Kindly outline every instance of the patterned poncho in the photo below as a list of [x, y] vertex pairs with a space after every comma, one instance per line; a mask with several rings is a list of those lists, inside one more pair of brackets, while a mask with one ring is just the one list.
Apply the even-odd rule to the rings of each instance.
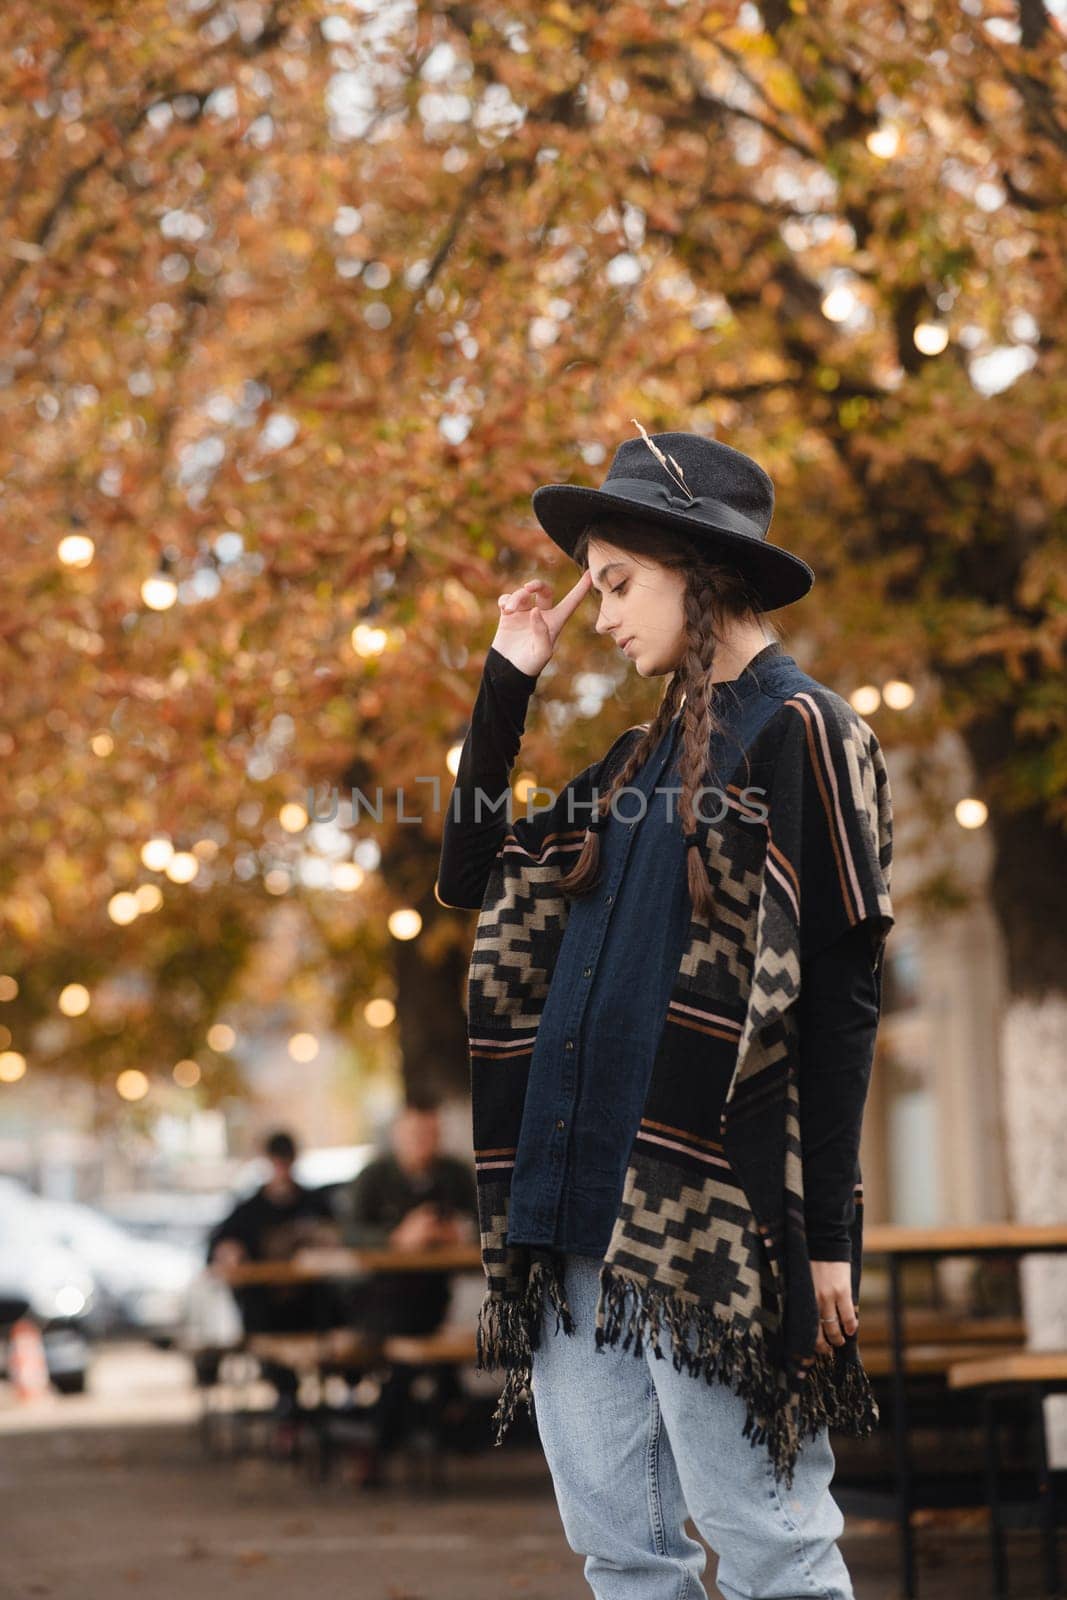
[[[879, 969], [894, 918], [889, 895], [892, 837], [890, 789], [883, 754], [874, 733], [842, 697], [804, 674], [804, 683], [768, 719], [719, 793], [698, 808], [723, 819], [696, 822], [716, 907], [711, 923], [691, 913], [689, 932], [667, 1008], [600, 1283], [595, 1343], [664, 1355], [664, 1339], [677, 1369], [726, 1384], [746, 1402], [745, 1436], [769, 1449], [776, 1476], [791, 1484], [801, 1440], [826, 1423], [863, 1437], [879, 1417], [854, 1334], [829, 1356], [814, 1356], [819, 1318], [805, 1233], [796, 1010], [803, 961], [862, 921], [870, 931], [872, 961]], [[539, 813], [510, 819], [479, 910], [468, 980], [468, 1022], [481, 1247], [488, 1288], [478, 1316], [478, 1367], [507, 1374], [494, 1420], [499, 1445], [521, 1400], [530, 1408], [531, 1349], [536, 1348], [546, 1301], [566, 1334], [574, 1333], [557, 1252], [507, 1243], [510, 1186], [535, 1039], [569, 911], [558, 881], [576, 861], [592, 810], [643, 730], [632, 726]], [[860, 1299], [862, 1187], [857, 1167], [851, 1262], [853, 1299]]]

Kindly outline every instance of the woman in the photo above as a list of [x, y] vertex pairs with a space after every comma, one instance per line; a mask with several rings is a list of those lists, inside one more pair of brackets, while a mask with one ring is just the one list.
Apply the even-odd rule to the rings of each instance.
[[[853, 1594], [837, 1542], [844, 1521], [831, 1493], [830, 1424], [865, 1435], [878, 1417], [856, 1342], [862, 1225], [858, 1143], [878, 1018], [883, 944], [892, 924], [890, 791], [878, 740], [845, 700], [802, 671], [773, 635], [765, 615], [810, 590], [811, 568], [765, 539], [773, 505], [772, 481], [752, 459], [710, 438], [643, 431], [619, 447], [601, 490], [548, 484], [532, 497], [538, 520], [583, 573], [558, 606], [539, 578], [504, 596], [445, 823], [437, 897], [445, 904], [479, 909], [468, 989], [475, 1152], [487, 1292], [478, 1323], [480, 1365], [507, 1373], [497, 1417], [499, 1443], [521, 1398], [532, 1404], [567, 1537], [601, 1600], [703, 1595], [704, 1548], [683, 1529], [688, 1514], [719, 1557], [717, 1583], [725, 1598]], [[644, 676], [667, 679], [656, 716], [622, 735], [537, 815], [512, 816], [509, 782], [530, 696], [564, 626], [591, 587], [599, 594], [598, 624]]]

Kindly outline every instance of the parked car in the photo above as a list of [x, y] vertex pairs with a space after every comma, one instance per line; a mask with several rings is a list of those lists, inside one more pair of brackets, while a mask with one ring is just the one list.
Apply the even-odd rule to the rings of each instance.
[[[41, 1329], [49, 1376], [55, 1388], [64, 1393], [81, 1392], [85, 1387], [90, 1355], [89, 1336], [93, 1330], [95, 1284], [91, 1274], [74, 1253], [55, 1238], [44, 1219], [42, 1202], [20, 1183], [8, 1178], [0, 1178], [0, 1302], [7, 1316], [21, 1308]], [[7, 1376], [10, 1326], [0, 1328], [0, 1373]]]
[[92, 1274], [97, 1290], [96, 1304], [98, 1326], [108, 1334], [137, 1334], [163, 1345], [172, 1343], [184, 1321], [189, 1290], [202, 1265], [202, 1252], [185, 1245], [140, 1237], [88, 1205], [42, 1200], [42, 1220], [57, 1240], [68, 1248]]
[[173, 1190], [146, 1190], [109, 1194], [101, 1197], [95, 1202], [94, 1209], [138, 1237], [155, 1242], [161, 1241], [195, 1251], [202, 1262], [212, 1228], [226, 1216], [231, 1206], [231, 1199], [226, 1191], [204, 1192]]

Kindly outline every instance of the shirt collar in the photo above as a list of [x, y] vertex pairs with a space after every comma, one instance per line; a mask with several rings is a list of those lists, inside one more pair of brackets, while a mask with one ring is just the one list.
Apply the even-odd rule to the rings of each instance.
[[712, 704], [717, 706], [723, 703], [731, 703], [759, 692], [765, 680], [779, 662], [791, 659], [779, 640], [773, 640], [753, 656], [738, 676], [732, 679], [718, 681], [713, 685]]
[[786, 654], [784, 647], [778, 640], [772, 640], [747, 663], [741, 675], [752, 673], [759, 676], [764, 665], [782, 657]]

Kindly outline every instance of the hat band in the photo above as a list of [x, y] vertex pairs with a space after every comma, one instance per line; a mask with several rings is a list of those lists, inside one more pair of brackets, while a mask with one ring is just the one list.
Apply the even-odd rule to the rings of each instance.
[[763, 542], [766, 534], [756, 523], [727, 503], [708, 496], [697, 496], [687, 499], [680, 493], [672, 492], [664, 485], [647, 479], [607, 478], [601, 486], [601, 493], [625, 492], [623, 497], [637, 501], [651, 508], [683, 513], [697, 512], [716, 524], [721, 530], [733, 532]]

